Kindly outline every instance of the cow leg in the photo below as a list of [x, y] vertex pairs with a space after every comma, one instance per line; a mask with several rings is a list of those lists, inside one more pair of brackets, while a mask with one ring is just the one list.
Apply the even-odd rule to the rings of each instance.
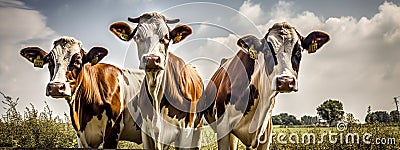
[[229, 150], [231, 141], [230, 136], [230, 134], [226, 135], [220, 139], [218, 141], [218, 149], [221, 150]]
[[123, 122], [121, 122], [122, 118], [122, 115], [118, 117], [118, 118], [114, 124], [113, 123], [112, 119], [109, 119], [107, 122], [107, 124], [104, 139], [104, 143], [103, 148], [110, 148], [114, 149], [117, 148], [119, 137], [121, 130], [123, 126]]
[[77, 135], [78, 143], [78, 147], [81, 148], [90, 148], [85, 135], [84, 132], [78, 131]]
[[238, 139], [234, 134], [230, 133], [229, 137], [230, 135], [230, 150], [237, 150], [238, 148]]
[[[85, 148], [84, 145], [83, 141], [81, 139], [79, 134], [77, 134], [77, 136], [78, 148]], [[86, 145], [87, 145], [87, 144], [86, 143]]]
[[261, 139], [267, 141], [264, 143], [260, 143], [260, 144], [257, 148], [258, 150], [262, 150], [269, 149], [270, 145], [272, 142], [272, 128], [273, 126], [272, 121], [272, 117], [271, 117], [268, 123], [267, 130], [265, 132], [264, 138], [268, 138], [266, 139]]
[[[182, 128], [180, 134], [178, 138], [175, 142], [175, 148], [178, 149], [200, 149], [201, 145], [201, 128]], [[191, 133], [186, 133], [189, 132]]]
[[[143, 145], [144, 150], [145, 149], [149, 149], [154, 150], [155, 148], [155, 143], [151, 136], [147, 135], [143, 130], [141, 133]], [[142, 129], [144, 129], [143, 127]]]
[[193, 131], [193, 135], [192, 144], [196, 144], [194, 145], [192, 146], [196, 146], [192, 149], [200, 149], [201, 145], [201, 128], [195, 128]]

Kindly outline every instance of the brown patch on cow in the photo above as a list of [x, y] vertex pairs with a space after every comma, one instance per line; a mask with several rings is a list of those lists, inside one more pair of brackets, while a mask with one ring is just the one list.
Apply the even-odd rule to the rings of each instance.
[[177, 120], [186, 119], [184, 118], [188, 119], [188, 117], [186, 117], [190, 114], [186, 112], [184, 112], [181, 110], [176, 108], [171, 104], [170, 103], [168, 99], [164, 96], [162, 99], [162, 102], [160, 104], [161, 109], [165, 108], [168, 109], [168, 116], [172, 118], [176, 118]]
[[[196, 70], [190, 65], [186, 65], [184, 61], [180, 58], [176, 56], [171, 53], [168, 53], [168, 59], [165, 70], [165, 83], [166, 85], [164, 91], [162, 91], [164, 94], [160, 102], [156, 102], [160, 104], [159, 112], [163, 109], [168, 109], [168, 114], [167, 114], [170, 118], [174, 118], [178, 120], [185, 119], [185, 125], [188, 127], [193, 127], [197, 126], [200, 121], [200, 113], [196, 113], [197, 104], [203, 92], [203, 84], [201, 79]], [[142, 86], [141, 93], [147, 93], [145, 94], [140, 94], [140, 106], [145, 106], [154, 101], [150, 95], [146, 80], [145, 78], [145, 82]], [[142, 117], [147, 118], [152, 118], [153, 110], [142, 110]], [[181, 105], [179, 107], [175, 107], [174, 108], [175, 104]], [[148, 76], [144, 77], [147, 78]]]
[[118, 82], [118, 75], [121, 74], [121, 70], [114, 66], [100, 63], [94, 66], [87, 64], [84, 66], [78, 77], [74, 86], [74, 87], [78, 88], [72, 92], [77, 96], [70, 102], [71, 112], [71, 117], [74, 128], [78, 131], [83, 131], [85, 128], [87, 123], [95, 116], [99, 117], [106, 110], [107, 117], [115, 121], [121, 115], [120, 110], [122, 106], [120, 99], [120, 88]]
[[[129, 79], [127, 78], [125, 74], [123, 74], [123, 77], [126, 84], [129, 85], [130, 83], [129, 84]], [[129, 73], [130, 73], [130, 72], [129, 71]]]
[[249, 87], [250, 92], [249, 99], [246, 109], [245, 113], [243, 114], [245, 115], [249, 112], [251, 108], [254, 104], [255, 100], [259, 98], [259, 92], [257, 88], [256, 88], [252, 83]]
[[189, 126], [193, 125], [196, 109], [196, 105], [202, 94], [203, 90], [203, 86], [202, 81], [196, 70], [190, 65], [185, 65], [179, 74], [178, 80], [180, 90], [185, 98], [191, 102], [190, 108], [189, 121]]
[[[214, 93], [218, 95], [210, 95], [215, 91], [205, 91], [206, 93], [205, 92], [206, 97], [210, 97], [211, 98], [215, 97], [215, 104], [217, 108], [217, 112], [215, 112], [218, 117], [221, 117], [223, 113], [224, 115], [225, 109], [225, 105], [229, 103], [230, 99], [231, 91], [231, 84], [230, 79], [225, 69], [223, 68], [219, 68], [216, 72], [211, 79], [209, 84], [214, 84], [215, 86], [216, 93]], [[207, 114], [205, 115], [212, 115], [214, 112], [213, 107], [209, 107], [207, 110]], [[210, 123], [209, 119], [207, 121]], [[208, 86], [207, 89], [209, 88]]]
[[252, 73], [253, 75], [254, 69], [254, 63], [255, 63], [254, 59], [250, 58], [250, 57], [249, 53], [245, 53], [245, 52], [241, 50], [237, 53], [237, 57], [240, 59], [246, 70], [247, 75], [249, 82], [251, 78]]
[[[234, 58], [227, 64], [225, 68], [221, 67], [218, 69], [211, 79], [212, 83], [215, 85], [217, 92], [216, 90], [215, 100], [216, 112], [214, 112], [213, 107], [208, 108], [206, 112], [209, 116], [214, 113], [216, 114], [218, 118], [224, 114], [226, 105], [229, 103], [237, 103], [238, 97], [232, 97], [232, 85], [240, 91], [246, 92], [246, 90], [249, 86], [248, 84], [250, 83], [251, 77], [254, 72], [254, 65], [255, 61], [250, 58], [249, 54], [241, 50], [237, 53], [236, 58]], [[246, 111], [251, 108], [246, 108], [246, 110], [242, 109], [246, 107], [251, 107], [255, 102], [250, 100], [250, 103], [240, 102], [234, 106], [244, 106], [236, 109]], [[234, 72], [241, 71], [237, 69], [241, 68], [237, 65], [241, 65], [245, 68], [247, 77], [246, 77], [242, 77]], [[208, 97], [213, 97], [215, 96], [210, 94], [214, 92], [206, 91], [205, 95]], [[232, 73], [228, 75], [227, 71], [225, 69], [231, 70]], [[233, 94], [236, 95], [241, 95], [239, 94]]]
[[201, 83], [202, 81], [196, 70], [190, 65], [186, 65], [180, 72], [179, 77], [179, 86], [180, 90], [185, 98], [190, 101], [193, 102], [197, 101], [201, 97], [203, 90], [203, 84]]

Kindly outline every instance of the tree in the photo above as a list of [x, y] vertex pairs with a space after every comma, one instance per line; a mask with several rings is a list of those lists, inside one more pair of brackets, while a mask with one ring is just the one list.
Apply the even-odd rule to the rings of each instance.
[[366, 120], [368, 119], [371, 121], [369, 122], [368, 123], [380, 122], [381, 123], [388, 123], [390, 122], [390, 118], [389, 114], [385, 111], [375, 111], [377, 112], [373, 112], [369, 114], [366, 116]]
[[395, 124], [399, 123], [399, 112], [396, 110], [394, 110], [390, 112], [390, 122], [395, 123]]
[[318, 115], [323, 119], [328, 121], [326, 122], [330, 125], [332, 125], [333, 122], [342, 120], [344, 113], [343, 108], [343, 104], [338, 100], [329, 99], [324, 102], [319, 106], [316, 108]]
[[355, 119], [354, 115], [351, 113], [346, 113], [345, 121], [350, 124], [354, 124], [358, 122], [360, 121], [357, 119]]
[[283, 124], [281, 118], [278, 116], [272, 116], [272, 119], [273, 125], [282, 125]]
[[373, 121], [371, 115], [371, 106], [368, 106], [367, 113], [367, 117], [366, 115], [365, 122], [368, 123], [373, 123]]
[[300, 121], [296, 119], [296, 117], [292, 115], [288, 115], [287, 113], [282, 113], [280, 114], [272, 117], [273, 123], [275, 125], [301, 125], [301, 122]]
[[318, 120], [317, 116], [311, 117], [313, 116], [309, 116], [305, 115], [301, 117], [301, 122], [305, 125], [313, 125], [317, 123], [318, 121]]

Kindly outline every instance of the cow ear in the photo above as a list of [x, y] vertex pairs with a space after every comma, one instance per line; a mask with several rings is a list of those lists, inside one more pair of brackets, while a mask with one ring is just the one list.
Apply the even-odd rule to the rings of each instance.
[[261, 43], [259, 39], [252, 35], [248, 35], [241, 38], [237, 41], [237, 45], [248, 52], [250, 58], [255, 59], [257, 59], [257, 52], [261, 50], [262, 50]]
[[319, 31], [315, 31], [311, 33], [303, 40], [302, 41], [302, 47], [307, 50], [309, 54], [314, 53], [330, 40], [330, 36], [326, 33]]
[[183, 40], [188, 36], [191, 34], [192, 34], [192, 30], [191, 27], [190, 27], [186, 25], [178, 25], [171, 31], [170, 32], [170, 37], [173, 41], [173, 44], [178, 43]]
[[261, 50], [260, 45], [261, 47], [261, 43], [259, 39], [252, 35], [248, 35], [243, 37], [242, 36], [239, 40], [238, 38], [237, 45], [248, 52], [251, 47], [257, 51]]
[[134, 29], [128, 24], [124, 22], [116, 22], [112, 24], [111, 23], [109, 30], [116, 36], [120, 39], [124, 41], [128, 41], [131, 40], [134, 34]]
[[95, 65], [100, 61], [108, 54], [108, 50], [106, 48], [100, 47], [94, 47], [86, 54], [85, 54], [84, 58], [85, 58], [83, 62], [85, 65], [85, 63], [89, 63], [90, 62], [92, 66]]
[[38, 47], [27, 47], [20, 50], [20, 55], [22, 56], [32, 63], [34, 63], [34, 67], [43, 68], [43, 65], [47, 63], [48, 63], [48, 59], [44, 58], [49, 54], [40, 48]]

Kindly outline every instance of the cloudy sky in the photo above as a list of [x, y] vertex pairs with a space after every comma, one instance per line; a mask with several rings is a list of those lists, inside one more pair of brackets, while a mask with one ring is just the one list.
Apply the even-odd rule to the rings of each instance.
[[[53, 99], [45, 97], [45, 88], [49, 78], [47, 67], [38, 70], [19, 55], [19, 50], [27, 46], [40, 46], [48, 52], [51, 48], [53, 40], [61, 36], [71, 36], [82, 41], [84, 49], [88, 50], [94, 46], [105, 46], [110, 52], [103, 62], [112, 64], [119, 67], [136, 69], [138, 64], [135, 44], [119, 41], [108, 30], [109, 25], [116, 21], [126, 21], [128, 16], [135, 17], [145, 12], [157, 11], [164, 13], [168, 17], [181, 19], [181, 23], [189, 24], [193, 29], [193, 35], [183, 42], [171, 46], [171, 50], [186, 61], [196, 65], [206, 83], [216, 69], [221, 58], [233, 56], [239, 49], [235, 44], [238, 37], [251, 34], [261, 38], [272, 25], [276, 22], [286, 21], [292, 25], [304, 36], [314, 30], [321, 30], [330, 34], [332, 39], [324, 48], [311, 56], [304, 52], [299, 75], [299, 89], [298, 93], [283, 94], [279, 95], [275, 107], [274, 114], [285, 112], [300, 117], [305, 114], [310, 115], [316, 115], [316, 107], [328, 99], [339, 99], [344, 105], [345, 112], [350, 112], [363, 122], [369, 105], [373, 111], [380, 110], [390, 111], [395, 109], [393, 97], [400, 95], [400, 1], [365, 0], [339, 1], [302, 0], [298, 1], [289, 1], [273, 0], [265, 2], [261, 0], [241, 1], [234, 1], [228, 0], [222, 1], [194, 2], [186, 0], [181, 0], [172, 2], [149, 0], [87, 0], [83, 1], [73, 0], [69, 1], [37, 0], [22, 1], [10, 0], [0, 0], [0, 82], [0, 90], [10, 96], [20, 98], [19, 110], [23, 110], [31, 103], [42, 111], [45, 100], [56, 114], [61, 115], [69, 110], [65, 100], [61, 99]], [[1, 107], [0, 113], [5, 113]]]

